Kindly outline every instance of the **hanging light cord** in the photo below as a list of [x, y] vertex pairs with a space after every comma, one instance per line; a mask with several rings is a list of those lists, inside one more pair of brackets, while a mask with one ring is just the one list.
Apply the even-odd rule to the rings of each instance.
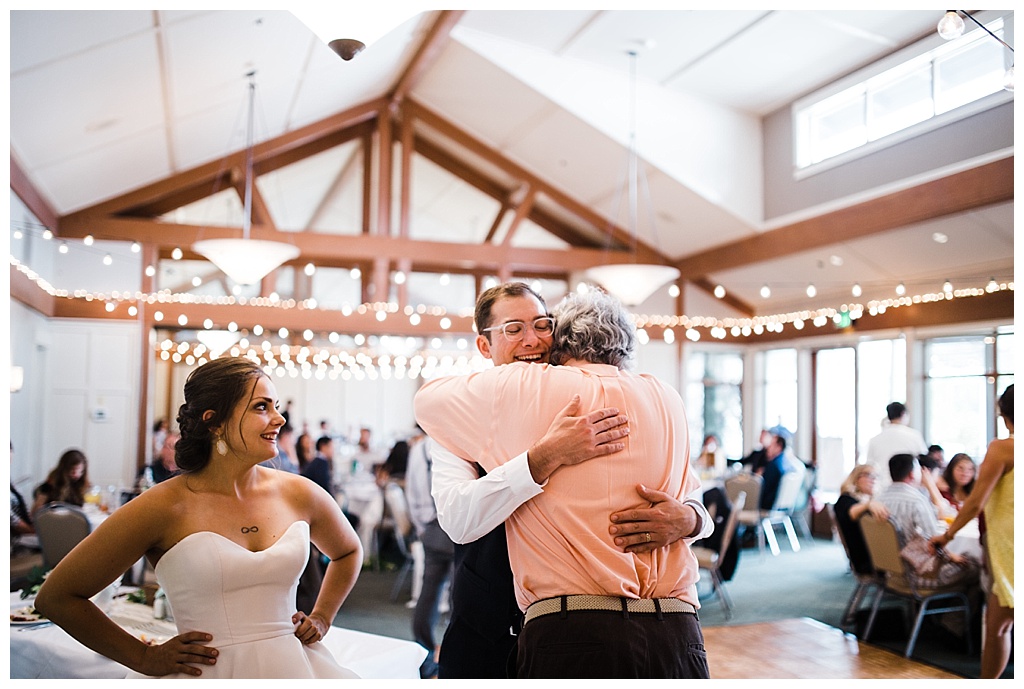
[[630, 61], [629, 83], [630, 87], [629, 100], [629, 142], [628, 185], [629, 221], [632, 237], [632, 252], [636, 253], [638, 246], [638, 152], [636, 130], [637, 90], [636, 82], [637, 76], [637, 51], [629, 50]]
[[247, 126], [246, 142], [245, 177], [243, 222], [243, 239], [250, 239], [251, 219], [253, 174], [254, 164], [254, 132], [255, 88], [255, 70], [248, 73], [249, 83], [249, 106]]
[[963, 10], [957, 11], [968, 18], [992, 37], [1013, 53], [1014, 51], [1013, 47], [1008, 44], [997, 36], [990, 30], [976, 19], [970, 14]]

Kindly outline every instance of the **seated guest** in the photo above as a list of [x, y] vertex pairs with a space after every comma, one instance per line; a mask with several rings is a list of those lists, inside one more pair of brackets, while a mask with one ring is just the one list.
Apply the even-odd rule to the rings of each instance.
[[716, 434], [709, 434], [705, 436], [700, 454], [697, 461], [697, 465], [700, 469], [712, 472], [717, 475], [721, 475], [725, 474], [727, 461], [719, 439]]
[[316, 443], [316, 456], [301, 470], [301, 475], [313, 481], [330, 494], [334, 495], [332, 472], [332, 463], [334, 452], [334, 443], [331, 436], [320, 436]]
[[80, 450], [74, 449], [69, 449], [62, 454], [57, 465], [49, 474], [46, 480], [35, 489], [34, 494], [33, 513], [46, 504], [53, 502], [63, 502], [78, 506], [84, 505], [86, 493], [90, 490], [91, 484], [88, 479], [87, 472], [88, 460]]
[[791, 437], [790, 431], [781, 426], [776, 426], [768, 431], [768, 441], [764, 448], [765, 452], [763, 467], [759, 470], [754, 468], [754, 473], [762, 475], [763, 481], [759, 506], [761, 510], [767, 511], [774, 508], [783, 475], [796, 469], [793, 463], [800, 460], [792, 459], [787, 451], [787, 445]]
[[909, 454], [896, 454], [889, 461], [890, 474], [892, 483], [881, 491], [877, 500], [888, 509], [891, 518], [901, 533], [902, 545], [915, 536], [930, 538], [937, 533], [937, 514], [934, 506], [922, 488], [921, 477], [921, 470], [915, 457]]
[[945, 490], [940, 487], [940, 493], [950, 506], [959, 511], [974, 487], [977, 468], [972, 458], [964, 453], [957, 453], [952, 458], [943, 473], [943, 480], [946, 486]]
[[278, 453], [276, 457], [260, 464], [269, 468], [273, 468], [293, 473], [300, 473], [298, 461], [296, 454], [296, 446], [293, 427], [286, 422], [284, 426], [279, 430], [277, 439]]
[[767, 447], [771, 440], [771, 432], [767, 429], [763, 429], [760, 434], [759, 439], [759, 446], [740, 461], [741, 465], [752, 472], [760, 474], [763, 470], [766, 460]]
[[854, 467], [841, 486], [841, 494], [834, 507], [837, 524], [847, 548], [851, 565], [854, 571], [860, 574], [871, 574], [873, 569], [864, 538], [858, 522], [866, 513], [875, 518], [887, 519], [889, 515], [887, 508], [880, 502], [874, 498], [874, 491], [877, 480], [877, 474], [873, 465], [861, 464]]
[[377, 484], [384, 485], [390, 480], [402, 481], [405, 477], [410, 451], [410, 442], [407, 440], [398, 440], [392, 447], [386, 460], [377, 470]]
[[[936, 509], [928, 496], [928, 492], [921, 484], [921, 471], [916, 458], [908, 454], [896, 454], [889, 461], [892, 483], [881, 491], [878, 499], [889, 511], [891, 521], [898, 527], [901, 550], [913, 541], [930, 539], [939, 533]], [[934, 553], [928, 563], [912, 561], [913, 574], [910, 580], [914, 585], [928, 587], [963, 583], [969, 596], [975, 597], [977, 593], [976, 586], [981, 564], [971, 557], [944, 551], [939, 554]]]
[[300, 473], [313, 458], [315, 453], [312, 436], [303, 431], [297, 438], [295, 444], [295, 456], [298, 468]]
[[175, 448], [180, 436], [176, 433], [167, 433], [160, 451], [156, 459], [152, 464], [154, 483], [160, 483], [176, 475], [180, 472], [175, 460]]
[[[18, 545], [24, 545], [21, 541], [22, 537], [34, 537], [35, 531], [26, 501], [11, 480], [10, 485], [10, 538], [12, 555]], [[13, 442], [11, 448], [11, 460], [13, 463]]]

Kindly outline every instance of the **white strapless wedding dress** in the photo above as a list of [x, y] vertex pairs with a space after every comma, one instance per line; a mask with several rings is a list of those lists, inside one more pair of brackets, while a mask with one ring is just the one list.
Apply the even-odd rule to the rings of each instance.
[[[155, 569], [158, 582], [165, 592], [179, 633], [201, 631], [213, 635], [209, 645], [219, 650], [215, 666], [199, 665], [203, 678], [358, 678], [355, 674], [339, 665], [324, 644], [303, 645], [294, 635], [295, 596], [299, 577], [307, 563], [309, 550], [309, 524], [297, 520], [271, 547], [255, 553], [214, 532], [196, 532], [181, 540], [162, 556]], [[168, 678], [189, 677], [169, 674]]]

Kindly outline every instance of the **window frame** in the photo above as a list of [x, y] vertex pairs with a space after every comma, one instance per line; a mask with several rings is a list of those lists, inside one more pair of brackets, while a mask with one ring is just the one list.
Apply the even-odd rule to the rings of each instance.
[[[791, 107], [792, 155], [793, 178], [798, 181], [890, 147], [894, 145], [1012, 101], [1014, 94], [1003, 89], [942, 113], [935, 114], [934, 59], [956, 51], [963, 47], [957, 41], [945, 41], [936, 32], [881, 60], [795, 102]], [[871, 141], [868, 134], [870, 123], [866, 111], [864, 123], [866, 143], [818, 161], [801, 166], [800, 160], [811, 156], [803, 152], [808, 145], [809, 114], [816, 105], [847, 91], [860, 91], [866, 104], [870, 97], [869, 84], [891, 71], [925, 59], [929, 62], [932, 76], [932, 117]], [[987, 26], [1001, 19], [1004, 38], [1013, 34], [1013, 11], [979, 11], [972, 16]], [[994, 40], [971, 21], [963, 37], [981, 33], [970, 40]], [[1009, 62], [1004, 54], [1004, 63], [1008, 67], [1012, 62], [1012, 53]]]

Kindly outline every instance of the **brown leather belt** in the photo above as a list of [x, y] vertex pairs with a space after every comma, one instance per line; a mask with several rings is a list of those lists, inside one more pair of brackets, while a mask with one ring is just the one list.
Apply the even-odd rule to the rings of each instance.
[[544, 599], [531, 604], [526, 611], [524, 624], [538, 617], [562, 612], [563, 608], [567, 611], [599, 610], [620, 612], [624, 610], [631, 613], [696, 613], [696, 607], [689, 603], [675, 598], [645, 599], [636, 599], [596, 595], [570, 595], [554, 598]]

